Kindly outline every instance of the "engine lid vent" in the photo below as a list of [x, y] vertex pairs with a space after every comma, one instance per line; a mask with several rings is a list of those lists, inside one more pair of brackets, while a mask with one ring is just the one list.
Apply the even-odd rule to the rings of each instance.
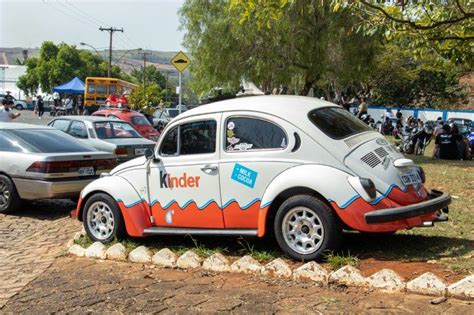
[[374, 150], [374, 151], [378, 156], [379, 157], [382, 159], [389, 154], [388, 153], [383, 147], [382, 147], [380, 147]]
[[381, 164], [381, 161], [372, 151], [361, 158], [361, 160], [372, 168], [373, 168], [379, 164]]

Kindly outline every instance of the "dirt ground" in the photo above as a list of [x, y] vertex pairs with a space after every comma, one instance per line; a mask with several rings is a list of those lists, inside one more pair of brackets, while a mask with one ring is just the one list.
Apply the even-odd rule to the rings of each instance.
[[450, 299], [438, 305], [431, 305], [432, 297], [407, 294], [390, 294], [361, 289], [337, 287], [323, 289], [316, 287], [309, 283], [298, 283], [287, 280], [280, 280], [236, 274], [216, 274], [200, 271], [189, 272], [176, 270], [161, 269], [152, 265], [147, 265], [100, 261], [82, 258], [63, 257], [58, 259], [50, 268], [16, 295], [1, 309], [0, 313], [27, 313], [36, 314], [61, 312], [82, 313], [152, 313], [157, 312], [177, 314], [230, 312], [235, 313], [277, 313], [286, 314], [341, 313], [419, 313], [473, 314], [474, 308], [473, 302]]

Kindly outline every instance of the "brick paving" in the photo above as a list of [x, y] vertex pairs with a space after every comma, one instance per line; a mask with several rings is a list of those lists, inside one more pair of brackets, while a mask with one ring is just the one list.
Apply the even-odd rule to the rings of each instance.
[[297, 283], [292, 281], [225, 273], [217, 274], [201, 271], [186, 272], [177, 270], [161, 269], [152, 265], [146, 265], [93, 260], [85, 258], [61, 257], [51, 267], [10, 300], [1, 311], [6, 312], [37, 314], [62, 312], [75, 313], [153, 313], [158, 312], [178, 314], [231, 312], [236, 313], [261, 313], [302, 314], [346, 312], [353, 313], [427, 313], [472, 314], [474, 307], [473, 302], [451, 299], [439, 305], [430, 304], [432, 297], [404, 294], [385, 294], [364, 289], [337, 287], [328, 289], [319, 288], [307, 283]]
[[14, 295], [19, 292], [22, 288], [46, 270], [54, 261], [55, 257], [65, 250], [67, 241], [72, 238], [75, 232], [81, 229], [79, 222], [70, 219], [68, 215], [75, 205], [71, 202], [64, 200], [54, 200], [49, 201], [39, 201], [27, 205], [13, 214], [6, 215], [0, 214], [0, 308]]

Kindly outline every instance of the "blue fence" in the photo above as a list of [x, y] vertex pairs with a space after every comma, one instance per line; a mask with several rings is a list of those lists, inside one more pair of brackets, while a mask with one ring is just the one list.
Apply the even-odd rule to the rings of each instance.
[[399, 108], [402, 113], [404, 118], [411, 116], [419, 118], [423, 121], [432, 120], [436, 120], [439, 116], [445, 121], [450, 118], [456, 118], [469, 119], [474, 121], [474, 110], [445, 110], [441, 109], [421, 108], [405, 108], [378, 106], [369, 106], [368, 113], [376, 121], [380, 119], [382, 115], [384, 115], [387, 109], [391, 109], [394, 115]]

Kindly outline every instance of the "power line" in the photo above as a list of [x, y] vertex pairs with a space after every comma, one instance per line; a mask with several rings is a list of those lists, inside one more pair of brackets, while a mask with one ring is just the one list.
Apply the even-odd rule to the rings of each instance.
[[71, 7], [72, 8], [79, 12], [83, 15], [88, 17], [89, 19], [97, 21], [94, 23], [98, 23], [98, 25], [105, 25], [110, 27], [110, 25], [96, 18], [92, 15], [78, 7], [74, 4], [73, 3], [68, 1], [69, 0], [65, 0], [65, 3], [69, 4]]
[[65, 9], [73, 14], [74, 14], [75, 17], [83, 19], [85, 18], [85, 21], [87, 21], [87, 23], [90, 23], [96, 26], [97, 27], [101, 25], [95, 22], [95, 21], [91, 19], [86, 15], [78, 16], [76, 11], [72, 10], [71, 11], [72, 7], [66, 5], [66, 4], [59, 1], [56, 1], [56, 3], [60, 5], [65, 8]]
[[46, 0], [42, 0], [43, 4], [50, 7], [59, 12], [63, 15], [69, 18], [71, 18], [82, 24], [92, 28], [96, 28], [97, 27], [89, 23], [83, 22], [85, 21], [77, 18], [78, 17], [73, 16], [62, 10], [58, 7], [53, 5], [53, 2], [47, 2]]

